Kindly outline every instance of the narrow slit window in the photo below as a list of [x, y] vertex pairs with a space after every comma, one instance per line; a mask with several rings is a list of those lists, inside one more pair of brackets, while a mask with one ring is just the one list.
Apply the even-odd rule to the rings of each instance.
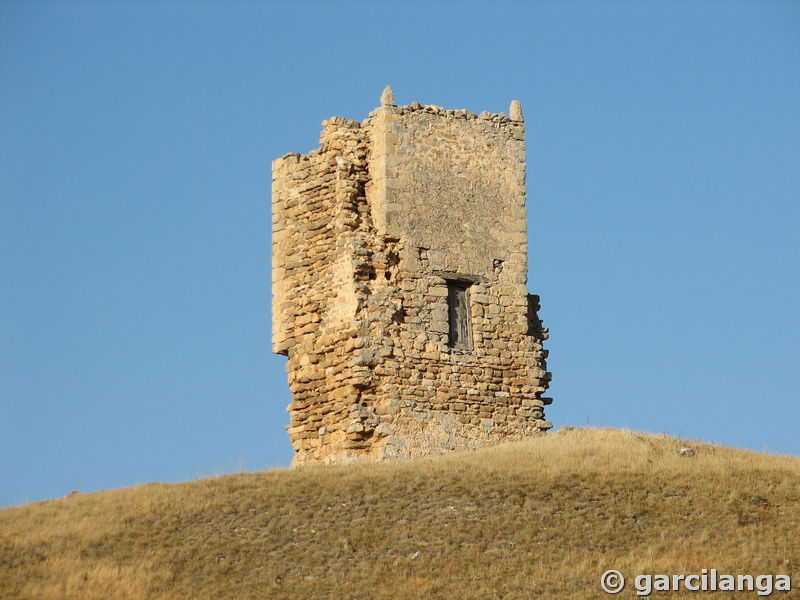
[[473, 341], [469, 295], [469, 284], [461, 281], [447, 281], [448, 291], [449, 347], [469, 350], [473, 348]]

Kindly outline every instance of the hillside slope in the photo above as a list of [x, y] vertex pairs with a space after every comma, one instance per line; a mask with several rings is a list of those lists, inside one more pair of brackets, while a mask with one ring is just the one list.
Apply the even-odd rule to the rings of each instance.
[[[116, 598], [302, 598], [306, 599], [441, 598], [607, 598], [598, 582], [606, 569], [619, 569], [630, 585], [618, 597], [634, 597], [633, 576], [640, 573], [700, 573], [703, 568], [734, 574], [791, 574], [795, 590], [772, 594], [778, 598], [799, 598], [800, 577], [800, 458], [780, 457], [626, 431], [576, 429], [518, 443], [410, 462], [308, 468], [226, 476], [176, 485], [155, 484], [69, 497], [0, 511], [0, 598], [87, 599]], [[753, 593], [699, 593], [705, 598], [759, 597]], [[697, 597], [697, 592], [654, 592], [652, 598]], [[696, 452], [680, 454], [683, 445]]]

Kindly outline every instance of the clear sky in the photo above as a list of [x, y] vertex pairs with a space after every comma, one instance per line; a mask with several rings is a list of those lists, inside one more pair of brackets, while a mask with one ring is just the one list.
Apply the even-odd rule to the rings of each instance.
[[363, 120], [389, 82], [398, 102], [501, 112], [513, 97], [521, 101], [527, 124], [530, 291], [542, 295], [541, 317], [548, 328], [553, 404], [546, 415], [556, 424], [626, 427], [800, 456], [800, 315], [800, 4], [791, 2], [296, 3], [16, 2], [0, 2], [0, 506], [50, 498], [69, 493], [288, 465], [292, 452], [284, 427], [288, 423], [285, 357], [270, 354], [270, 161], [290, 151], [306, 152], [317, 146], [321, 121], [334, 115]]

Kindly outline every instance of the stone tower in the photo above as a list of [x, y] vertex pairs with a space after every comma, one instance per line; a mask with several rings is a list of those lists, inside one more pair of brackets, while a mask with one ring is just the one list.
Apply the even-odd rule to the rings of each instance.
[[391, 88], [386, 87], [379, 106], [361, 123], [336, 117], [323, 122], [319, 148], [303, 156], [292, 152], [273, 162], [272, 211], [273, 351], [287, 356], [291, 423], [287, 428], [295, 453], [293, 464], [417, 456], [534, 435], [551, 428], [542, 408], [552, 401], [542, 396], [550, 380], [542, 342], [548, 336], [538, 317], [538, 297], [527, 293], [527, 237], [524, 124], [520, 103], [513, 100], [508, 115], [443, 109], [436, 106], [395, 106]]

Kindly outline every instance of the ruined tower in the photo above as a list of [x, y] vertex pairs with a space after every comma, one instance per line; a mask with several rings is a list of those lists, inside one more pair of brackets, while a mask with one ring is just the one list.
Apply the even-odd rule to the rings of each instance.
[[508, 116], [419, 105], [395, 106], [391, 88], [386, 87], [379, 106], [361, 123], [336, 117], [323, 122], [319, 148], [303, 156], [292, 152], [273, 162], [272, 207], [273, 352], [288, 356], [287, 369], [292, 398], [288, 431], [295, 453], [293, 465], [311, 461], [340, 462], [362, 457], [375, 459], [422, 455], [534, 435], [552, 427], [543, 417], [549, 380], [542, 343], [548, 336], [538, 317], [538, 297], [527, 293], [527, 235], [524, 124], [520, 102], [512, 101]]

